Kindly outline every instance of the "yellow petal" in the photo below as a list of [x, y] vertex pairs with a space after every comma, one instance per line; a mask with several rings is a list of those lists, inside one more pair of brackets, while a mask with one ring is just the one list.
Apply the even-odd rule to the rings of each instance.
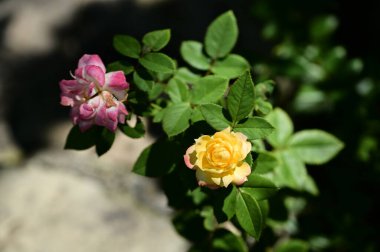
[[231, 183], [234, 177], [232, 176], [234, 175], [227, 175], [223, 177], [222, 178], [223, 186], [226, 187]]
[[200, 169], [197, 169], [196, 172], [196, 177], [200, 186], [206, 186], [212, 189], [218, 188], [219, 186], [213, 182], [213, 181], [208, 174]]
[[240, 185], [246, 181], [247, 181], [247, 177], [251, 172], [251, 167], [247, 164], [249, 163], [243, 162], [241, 165], [236, 167], [233, 175], [234, 177], [233, 179], [233, 183], [237, 185]]

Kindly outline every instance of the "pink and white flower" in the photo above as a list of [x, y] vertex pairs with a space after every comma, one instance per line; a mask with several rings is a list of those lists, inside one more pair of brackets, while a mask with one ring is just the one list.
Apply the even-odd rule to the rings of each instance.
[[93, 125], [98, 125], [103, 126], [114, 132], [118, 123], [125, 124], [125, 116], [129, 114], [123, 102], [126, 100], [129, 86], [122, 71], [116, 71], [107, 73], [104, 64], [98, 55], [91, 55], [85, 54], [79, 61], [78, 66], [73, 75], [74, 80], [63, 80], [60, 82], [61, 96], [61, 105], [72, 107], [71, 112], [71, 116], [73, 123], [78, 125], [81, 131], [85, 131]]

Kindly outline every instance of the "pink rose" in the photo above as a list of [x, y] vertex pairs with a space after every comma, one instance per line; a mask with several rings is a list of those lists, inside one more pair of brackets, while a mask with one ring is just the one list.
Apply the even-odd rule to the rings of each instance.
[[74, 80], [63, 80], [60, 82], [61, 96], [61, 105], [72, 107], [71, 112], [71, 116], [73, 123], [78, 125], [81, 131], [85, 131], [93, 125], [98, 125], [103, 126], [114, 132], [118, 123], [125, 123], [125, 116], [129, 113], [123, 103], [126, 99], [129, 86], [122, 71], [116, 71], [107, 73], [104, 64], [98, 55], [89, 55], [85, 54], [79, 61], [78, 66], [73, 76]]

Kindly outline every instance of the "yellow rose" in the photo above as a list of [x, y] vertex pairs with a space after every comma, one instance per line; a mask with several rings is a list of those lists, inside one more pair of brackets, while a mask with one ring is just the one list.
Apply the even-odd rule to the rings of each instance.
[[213, 189], [224, 186], [225, 188], [231, 183], [238, 185], [242, 184], [247, 180], [247, 176], [251, 173], [251, 169], [248, 163], [244, 162], [247, 155], [251, 150], [251, 143], [247, 141], [247, 137], [241, 133], [237, 132], [232, 132], [229, 127], [224, 130], [216, 133], [212, 136], [204, 135], [195, 140], [195, 144], [189, 147], [184, 156], [184, 160], [188, 168], [196, 170], [196, 177], [200, 186], [206, 186]]

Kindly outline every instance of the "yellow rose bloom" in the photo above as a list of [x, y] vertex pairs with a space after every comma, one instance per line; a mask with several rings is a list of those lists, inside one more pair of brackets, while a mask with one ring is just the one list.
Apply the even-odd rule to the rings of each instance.
[[216, 133], [212, 136], [204, 135], [195, 140], [195, 144], [189, 147], [184, 156], [184, 160], [187, 167], [196, 170], [196, 177], [200, 186], [206, 186], [213, 189], [220, 187], [226, 187], [231, 183], [239, 185], [247, 181], [247, 177], [251, 172], [251, 168], [248, 163], [244, 162], [245, 158], [251, 152], [251, 143], [247, 141], [247, 137], [243, 134], [238, 132], [232, 132], [229, 127], [224, 130]]

